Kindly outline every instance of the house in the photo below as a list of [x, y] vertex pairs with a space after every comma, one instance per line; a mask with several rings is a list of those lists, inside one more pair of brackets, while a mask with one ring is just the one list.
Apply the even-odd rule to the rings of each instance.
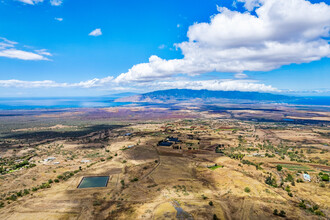
[[60, 164], [60, 162], [55, 162], [52, 164], [56, 165]]
[[89, 163], [90, 161], [91, 160], [84, 159], [80, 161], [82, 162], [80, 163]]
[[305, 181], [309, 181], [310, 183], [311, 179], [309, 174], [303, 174], [303, 177]]
[[56, 159], [55, 157], [49, 157], [45, 159], [44, 158], [44, 162], [52, 161]]
[[131, 145], [127, 146], [127, 148], [131, 148], [135, 146], [134, 145]]

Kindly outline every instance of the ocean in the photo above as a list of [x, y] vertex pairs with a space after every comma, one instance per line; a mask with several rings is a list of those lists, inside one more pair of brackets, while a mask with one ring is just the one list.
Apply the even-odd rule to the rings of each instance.
[[[113, 102], [117, 97], [60, 97], [56, 98], [0, 98], [0, 110], [18, 110], [22, 109], [26, 110], [31, 109], [49, 109], [72, 108], [90, 108], [113, 107], [127, 105], [133, 103], [127, 102]], [[323, 106], [330, 106], [330, 97], [315, 97], [297, 97], [293, 99], [284, 101], [284, 102], [295, 105], [300, 105]], [[235, 100], [232, 101], [235, 103]]]
[[108, 107], [112, 107], [126, 105], [131, 103], [123, 102], [114, 102], [114, 98], [104, 97], [67, 97], [63, 98], [0, 98], [0, 110], [16, 110], [20, 109], [24, 110], [33, 109], [49, 109], [70, 108], [91, 108]]

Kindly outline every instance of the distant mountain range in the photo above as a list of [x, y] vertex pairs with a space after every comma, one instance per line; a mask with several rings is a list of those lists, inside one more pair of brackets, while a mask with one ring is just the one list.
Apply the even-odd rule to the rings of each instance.
[[115, 101], [120, 102], [171, 102], [189, 100], [213, 101], [218, 100], [246, 100], [259, 101], [282, 102], [287, 102], [291, 100], [296, 99], [296, 97], [267, 93], [251, 92], [229, 91], [219, 91], [201, 90], [179, 89], [172, 89], [168, 90], [161, 90], [147, 93], [143, 94], [120, 98]]

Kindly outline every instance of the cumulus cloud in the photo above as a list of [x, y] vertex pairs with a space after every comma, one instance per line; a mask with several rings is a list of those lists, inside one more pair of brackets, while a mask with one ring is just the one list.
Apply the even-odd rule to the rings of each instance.
[[197, 23], [189, 27], [187, 35], [189, 41], [176, 44], [177, 48], [181, 50], [184, 57], [179, 59], [166, 60], [154, 55], [149, 58], [149, 62], [135, 65], [125, 73], [118, 76], [114, 81], [119, 82], [136, 82], [151, 81], [180, 74], [195, 75], [210, 72], [224, 72], [241, 73], [245, 71], [268, 71], [279, 68], [284, 65], [306, 63], [321, 59], [323, 57], [330, 57], [330, 47], [328, 41], [323, 38], [329, 37], [330, 23], [330, 6], [324, 3], [313, 4], [305, 0], [239, 0], [245, 3], [245, 7], [250, 10], [256, 7], [255, 13], [232, 11], [226, 8], [219, 8], [219, 13], [211, 17], [211, 21], [207, 23]]
[[63, 21], [63, 18], [56, 18], [58, 17], [54, 18], [55, 20], [59, 21]]
[[158, 90], [159, 88], [166, 89], [171, 89], [175, 88], [184, 89], [194, 89], [198, 90], [203, 89], [213, 90], [234, 91], [245, 91], [268, 92], [279, 92], [280, 90], [271, 86], [260, 83], [256, 81], [248, 80], [206, 80], [192, 81], [188, 79], [184, 79], [168, 80], [149, 82], [145, 82], [126, 84], [126, 88], [121, 85], [117, 83], [113, 80], [113, 76], [100, 79], [96, 78], [91, 80], [83, 81], [76, 83], [60, 83], [53, 81], [49, 80], [39, 81], [35, 81], [7, 80], [0, 80], [0, 87], [7, 87], [30, 88], [67, 88], [71, 87], [80, 88], [111, 88], [111, 90], [139, 90], [143, 91], [147, 88], [150, 90]]
[[5, 38], [0, 38], [0, 57], [4, 57], [16, 59], [27, 60], [49, 60], [48, 56], [51, 56], [51, 53], [44, 49], [32, 51], [27, 51], [19, 49], [16, 48], [18, 44], [17, 42], [11, 41]]
[[63, 0], [50, 0], [50, 4], [53, 6], [60, 6], [63, 2]]
[[18, 1], [26, 4], [33, 5], [37, 4], [41, 2], [43, 2], [43, 0], [16, 0]]
[[183, 80], [176, 80], [172, 81], [160, 81], [144, 83], [140, 84], [142, 85], [150, 87], [156, 90], [160, 88], [165, 89], [171, 89], [175, 88], [182, 89], [190, 89], [199, 90], [204, 89], [218, 91], [220, 90], [225, 91], [244, 91], [267, 92], [280, 92], [280, 90], [269, 85], [267, 85], [250, 80], [201, 80], [197, 81]]
[[96, 36], [94, 37], [102, 35], [102, 32], [100, 28], [98, 28], [89, 33], [89, 36]]

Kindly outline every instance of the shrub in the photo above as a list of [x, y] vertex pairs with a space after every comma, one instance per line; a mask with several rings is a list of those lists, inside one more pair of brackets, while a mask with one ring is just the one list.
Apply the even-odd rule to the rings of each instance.
[[53, 183], [53, 181], [54, 180], [50, 179], [48, 181], [49, 184]]
[[24, 189], [24, 195], [26, 195], [30, 193], [28, 189]]
[[302, 209], [306, 209], [306, 205], [303, 200], [299, 203], [299, 207], [304, 208]]
[[209, 203], [210, 206], [213, 206], [213, 202], [211, 200]]
[[285, 191], [290, 192], [291, 190], [290, 191], [290, 186], [288, 184], [285, 189]]
[[57, 183], [59, 182], [59, 179], [55, 179], [54, 182]]
[[132, 179], [131, 182], [135, 182], [138, 181], [138, 177], [137, 179], [136, 177]]
[[97, 200], [96, 200], [94, 201], [93, 202], [93, 206], [100, 206], [101, 205], [101, 201]]
[[0, 202], [0, 208], [3, 208], [4, 206], [4, 202]]
[[247, 193], [251, 192], [250, 188], [249, 187], [245, 187], [244, 191]]
[[13, 194], [7, 199], [14, 201], [16, 201], [17, 200], [17, 196], [14, 194]]
[[18, 197], [22, 197], [23, 196], [22, 191], [18, 191], [20, 192], [16, 192], [16, 194]]
[[285, 211], [281, 210], [279, 214], [279, 216], [284, 217], [286, 217], [286, 215]]
[[215, 213], [213, 216], [213, 220], [219, 220], [219, 219]]
[[33, 187], [32, 190], [34, 192], [38, 190], [38, 187]]
[[294, 179], [292, 175], [290, 174], [289, 173], [285, 179], [285, 181], [291, 182], [295, 180]]
[[329, 175], [328, 174], [325, 174], [321, 175], [321, 177], [322, 181], [326, 181], [329, 182]]
[[276, 209], [274, 209], [273, 214], [277, 216], [278, 214], [278, 210]]
[[320, 210], [317, 210], [314, 212], [316, 215], [323, 216], [324, 218], [325, 214]]
[[276, 167], [278, 171], [281, 171], [282, 170], [282, 166], [281, 165], [277, 165], [277, 167]]
[[271, 173], [266, 179], [265, 182], [267, 184], [274, 187], [277, 187], [276, 179], [272, 177]]
[[319, 186], [324, 188], [325, 186], [326, 185], [322, 182], [319, 184], [321, 185]]
[[64, 178], [63, 175], [58, 175], [57, 178], [59, 179], [63, 179]]

